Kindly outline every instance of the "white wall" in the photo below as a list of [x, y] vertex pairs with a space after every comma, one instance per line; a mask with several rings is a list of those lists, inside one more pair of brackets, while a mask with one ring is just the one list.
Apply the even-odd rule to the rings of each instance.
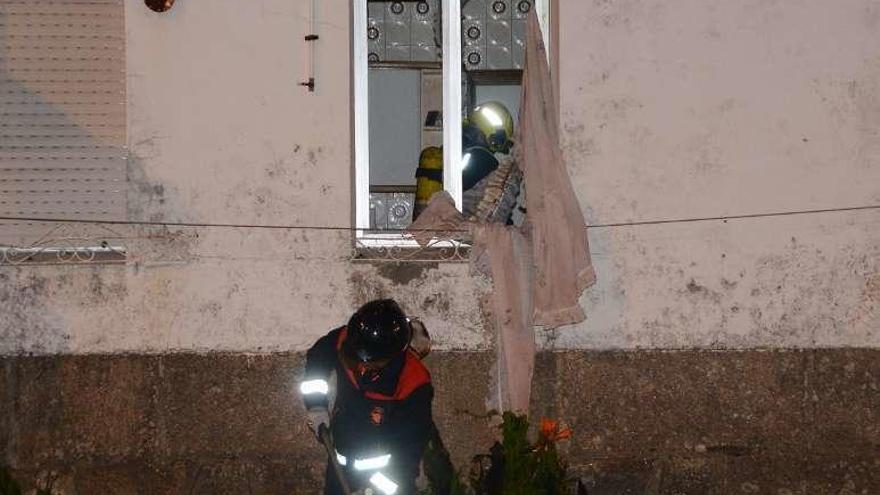
[[[283, 0], [179, 1], [168, 14], [153, 14], [139, 1], [126, 1], [128, 94], [128, 140], [130, 147], [128, 207], [131, 220], [351, 227], [352, 197], [349, 1], [319, 1], [317, 91], [311, 94], [296, 84], [305, 77], [305, 35], [309, 26], [308, 3]], [[350, 231], [213, 228], [113, 228], [130, 250], [126, 266], [64, 266], [0, 268], [0, 353], [54, 353], [303, 350], [329, 329], [344, 322], [358, 305], [375, 296], [396, 297], [410, 313], [423, 317], [442, 349], [486, 348], [478, 304], [482, 282], [469, 278], [466, 264], [404, 266], [352, 263], [352, 235]]]
[[[561, 1], [561, 96], [565, 157], [590, 224], [836, 208], [880, 203], [880, 5], [872, 1], [819, 2]], [[649, 347], [880, 346], [880, 214], [877, 210], [653, 226], [596, 229], [589, 231], [600, 281], [582, 298], [590, 318], [584, 323], [549, 336], [561, 347]]]
[[[880, 5], [870, 0], [834, 2], [653, 1], [587, 2], [564, 0], [559, 8], [564, 149], [572, 179], [590, 224], [880, 204]], [[321, 1], [315, 95], [297, 86], [305, 70], [306, 3], [283, 0], [179, 2], [168, 15], [151, 14], [139, 1], [126, 2], [128, 76], [129, 216], [136, 220], [219, 222], [347, 226], [351, 224], [351, 121], [348, 1]], [[131, 247], [131, 263], [115, 267], [0, 268], [0, 353], [301, 350], [371, 296], [393, 296], [426, 320], [442, 349], [485, 349], [489, 344], [478, 305], [486, 285], [468, 275], [467, 265], [381, 266], [351, 262], [349, 232], [298, 230], [117, 228]], [[880, 346], [880, 212], [865, 211], [589, 230], [599, 283], [584, 293], [585, 323], [541, 335], [545, 345], [565, 348]]]
[[265, 0], [244, 3], [225, 0], [212, 2], [182, 1], [166, 14], [156, 15], [138, 2], [126, 2], [129, 138], [135, 167], [143, 167], [149, 181], [164, 185], [166, 201], [156, 213], [164, 220], [195, 219], [212, 222], [298, 223], [347, 226], [350, 222], [350, 137], [349, 2], [344, 0], [320, 1], [315, 94], [297, 85], [307, 77], [306, 44], [302, 39], [309, 29], [308, 2]]

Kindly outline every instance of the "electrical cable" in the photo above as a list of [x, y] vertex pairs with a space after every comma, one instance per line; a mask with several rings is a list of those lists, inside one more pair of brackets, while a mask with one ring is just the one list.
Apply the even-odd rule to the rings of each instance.
[[880, 205], [868, 205], [864, 206], [848, 207], [808, 210], [801, 210], [748, 214], [707, 217], [700, 217], [673, 219], [624, 222], [587, 225], [587, 229], [596, 228], [606, 228], [632, 226], [653, 225], [712, 221], [723, 221], [739, 219], [761, 218], [811, 214], [854, 211], [873, 210], [880, 210]]
[[[367, 228], [315, 225], [252, 224], [219, 223], [177, 222], [101, 220], [49, 218], [37, 217], [20, 217], [0, 216], [0, 221], [16, 221], [58, 223], [79, 223], [105, 225], [173, 227], [216, 228], [268, 229], [279, 230], [358, 231], [372, 230]], [[588, 225], [586, 229], [607, 228], [685, 223], [712, 221], [724, 221], [742, 219], [775, 217], [855, 211], [880, 210], [880, 205], [866, 205], [862, 206], [806, 210], [800, 210], [719, 216], [651, 220], [609, 223]], [[381, 229], [382, 233], [421, 232], [467, 232], [462, 229]]]
[[[103, 225], [134, 226], [177, 227], [222, 228], [289, 230], [356, 231], [372, 230], [367, 228], [313, 225], [254, 224], [216, 223], [175, 222], [139, 221], [107, 220], [68, 219], [33, 217], [14, 217], [0, 216], [0, 221], [21, 221], [55, 223], [77, 223]], [[448, 229], [382, 229], [381, 232], [413, 232], [417, 231], [434, 232], [466, 232], [466, 230]]]

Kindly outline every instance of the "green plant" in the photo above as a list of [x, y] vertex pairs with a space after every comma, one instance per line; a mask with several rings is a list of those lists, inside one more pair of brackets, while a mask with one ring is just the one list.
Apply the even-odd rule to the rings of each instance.
[[429, 490], [427, 494], [438, 495], [533, 495], [560, 495], [568, 492], [565, 463], [561, 460], [556, 447], [557, 441], [570, 437], [570, 429], [561, 429], [557, 422], [542, 418], [536, 441], [532, 442], [528, 439], [529, 423], [527, 416], [504, 412], [501, 426], [501, 441], [493, 444], [488, 453], [475, 455], [464, 483], [461, 474], [448, 470], [449, 482], [443, 484], [444, 490]]
[[557, 495], [565, 492], [566, 466], [560, 459], [556, 447], [557, 441], [570, 437], [570, 430], [566, 429], [560, 430], [558, 423], [547, 419], [542, 419], [536, 442], [532, 443], [528, 438], [529, 422], [526, 416], [506, 412], [502, 417], [501, 469], [502, 479], [500, 490], [494, 493], [509, 495]]

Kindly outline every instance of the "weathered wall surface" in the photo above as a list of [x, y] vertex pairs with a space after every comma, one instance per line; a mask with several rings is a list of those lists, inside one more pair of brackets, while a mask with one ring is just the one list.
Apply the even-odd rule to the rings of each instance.
[[[539, 354], [534, 385], [538, 398], [533, 413], [564, 419], [574, 428], [574, 437], [565, 447], [572, 473], [584, 479], [592, 495], [649, 494], [863, 494], [880, 492], [880, 461], [876, 451], [880, 436], [879, 352], [872, 350], [809, 350], [805, 351], [660, 352], [656, 351], [598, 352], [571, 351]], [[0, 440], [4, 442], [4, 461], [15, 468], [15, 476], [29, 484], [52, 473], [59, 494], [246, 493], [320, 493], [323, 454], [304, 427], [304, 419], [294, 391], [302, 354], [180, 354], [161, 356], [111, 356], [9, 357], [1, 359], [0, 388], [3, 392]], [[457, 465], [465, 468], [471, 456], [488, 449], [495, 435], [480, 405], [486, 393], [485, 381], [462, 378], [486, 376], [493, 358], [490, 352], [437, 353], [428, 359], [437, 390], [434, 416]]]
[[[591, 224], [839, 208], [880, 203], [880, 7], [876, 2], [709, 2], [560, 1], [560, 86], [564, 148], [572, 179]], [[585, 323], [545, 336], [559, 348], [618, 348], [880, 346], [880, 212], [867, 211], [589, 230], [599, 281], [582, 299], [589, 317]]]
[[[561, 2], [559, 15], [564, 148], [573, 181], [590, 224], [858, 206], [880, 202], [880, 74], [878, 12], [872, 1], [835, 5], [704, 3]], [[315, 95], [295, 85], [305, 75], [307, 5], [271, 0], [242, 5], [230, 0], [206, 8], [183, 2], [166, 15], [154, 15], [137, 2], [126, 2], [130, 161], [128, 203], [132, 220], [349, 226], [351, 222], [351, 158], [348, 1], [320, 2]], [[366, 295], [380, 293], [403, 298], [409, 310], [424, 315], [444, 349], [482, 348], [486, 343], [477, 302], [482, 282], [467, 277], [465, 267], [444, 265], [421, 269], [377, 268], [350, 264], [350, 235], [345, 232], [180, 229], [170, 232], [125, 231], [133, 247], [129, 267], [5, 269], [8, 311], [0, 315], [1, 352], [151, 352], [167, 350], [300, 350], [329, 325], [340, 322]], [[541, 335], [548, 348], [617, 348], [877, 346], [880, 321], [880, 230], [876, 210], [665, 225], [591, 229], [590, 234], [599, 280], [581, 299], [589, 318], [580, 325]]]
[[[306, 47], [302, 39], [309, 29], [308, 2], [269, 0], [246, 3], [231, 1], [181, 2], [166, 14], [156, 15], [139, 2], [125, 2], [127, 42], [129, 179], [128, 212], [133, 221], [329, 226], [346, 228], [351, 225], [351, 182], [350, 14], [347, 0], [319, 2], [316, 76], [317, 91], [311, 94], [297, 84], [306, 76]], [[350, 231], [113, 227], [131, 254], [126, 266], [84, 266], [1, 268], [0, 353], [96, 353], [190, 351], [255, 351], [302, 350], [331, 327], [343, 323], [354, 308], [373, 297], [392, 296], [426, 321], [441, 348], [478, 349], [487, 347], [478, 306], [484, 282], [468, 277], [466, 264], [430, 264], [413, 266], [352, 264]]]
[[[113, 227], [131, 251], [125, 266], [0, 267], [0, 440], [4, 458], [25, 479], [53, 470], [64, 493], [311, 493], [320, 476], [321, 452], [307, 438], [293, 388], [301, 362], [300, 350], [370, 297], [391, 296], [425, 319], [441, 350], [430, 359], [438, 390], [436, 417], [459, 464], [489, 443], [493, 433], [481, 415], [491, 357], [478, 302], [488, 288], [461, 264], [375, 265], [351, 262], [351, 235], [345, 231]], [[576, 428], [569, 459], [599, 493], [874, 493], [878, 488], [878, 350], [833, 347], [880, 347], [880, 215], [865, 211], [589, 230], [599, 283], [584, 293], [585, 323], [540, 335], [546, 348], [566, 351], [540, 355], [535, 381], [534, 412], [564, 419]], [[562, 0], [559, 9], [564, 151], [588, 221], [592, 224], [854, 206], [880, 203], [880, 11], [874, 2], [635, 2]], [[180, 1], [168, 15], [154, 15], [136, 1], [126, 1], [129, 141], [128, 210], [131, 220], [347, 226], [351, 224], [349, 1], [320, 1], [316, 94], [296, 86], [305, 73], [306, 1]], [[736, 349], [810, 347], [794, 353]]]
[[[570, 2], [560, 3], [560, 75], [564, 146], [571, 176], [590, 224], [857, 206], [880, 203], [880, 36], [878, 7], [872, 2], [791, 4]], [[320, 2], [315, 95], [296, 85], [305, 75], [307, 4], [274, 0], [255, 1], [246, 8], [231, 0], [212, 3], [211, 9], [185, 1], [165, 15], [156, 15], [137, 2], [125, 2], [128, 71], [129, 215], [132, 220], [349, 226], [351, 222], [351, 116], [348, 1]], [[486, 284], [468, 276], [465, 266], [444, 264], [421, 267], [355, 265], [350, 262], [350, 233], [343, 231], [224, 229], [121, 230], [132, 250], [127, 267], [56, 267], [3, 269], [4, 312], [0, 316], [0, 351], [47, 353], [300, 350], [369, 296], [381, 294], [401, 298], [408, 310], [423, 315], [443, 349], [483, 349], [488, 345], [477, 302]], [[579, 325], [540, 335], [547, 348], [716, 348], [877, 346], [880, 342], [880, 218], [875, 210], [589, 230], [599, 281], [581, 299], [589, 318]]]

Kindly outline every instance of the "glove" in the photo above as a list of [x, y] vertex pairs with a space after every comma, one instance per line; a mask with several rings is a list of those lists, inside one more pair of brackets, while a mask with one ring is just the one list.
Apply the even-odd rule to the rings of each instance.
[[321, 407], [316, 407], [307, 411], [307, 424], [310, 430], [315, 434], [316, 438], [320, 441], [320, 435], [321, 427], [329, 428], [330, 419], [328, 409]]

